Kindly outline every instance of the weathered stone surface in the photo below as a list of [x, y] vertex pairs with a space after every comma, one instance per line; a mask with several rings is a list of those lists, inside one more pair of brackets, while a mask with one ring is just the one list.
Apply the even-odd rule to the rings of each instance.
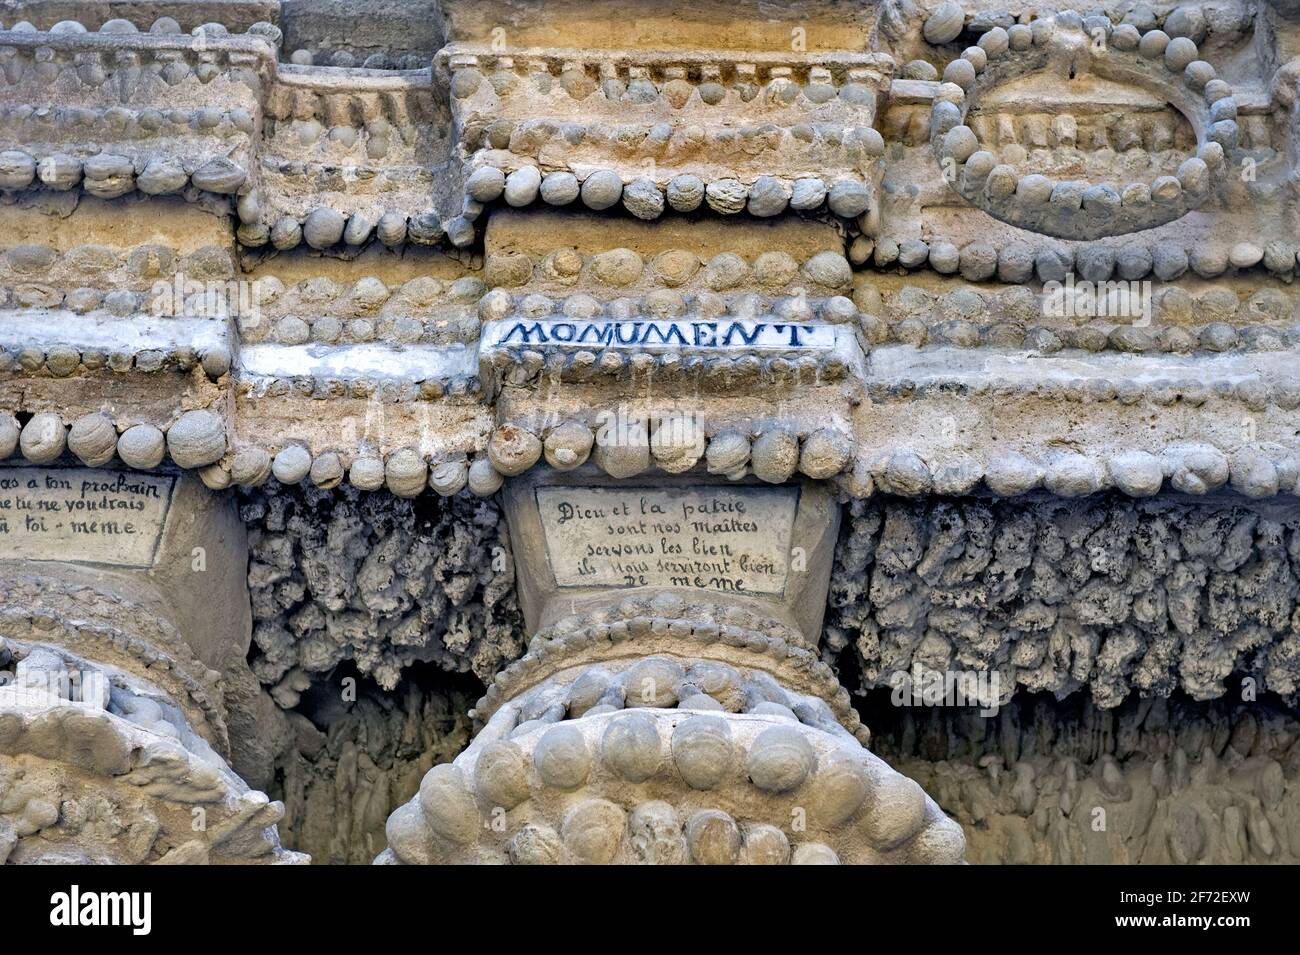
[[[1194, 504], [1102, 498], [1075, 503], [871, 501], [854, 504], [842, 538], [832, 585], [832, 605], [842, 608], [829, 624], [833, 647], [849, 648], [859, 657], [864, 686], [886, 686], [893, 673], [910, 673], [917, 662], [939, 670], [956, 661], [1001, 675], [1004, 700], [1016, 689], [1062, 695], [1083, 691], [1102, 707], [1115, 707], [1134, 690], [1165, 696], [1178, 689], [1201, 701], [1221, 696], [1232, 673], [1248, 674], [1288, 699], [1300, 688], [1300, 672], [1286, 647], [1300, 576], [1290, 549], [1298, 517], [1266, 518], [1241, 504]], [[1202, 581], [1214, 579], [1215, 598], [1207, 599]], [[1244, 627], [1253, 635], [1248, 642], [1237, 639]], [[1072, 633], [1069, 652], [1059, 641]]]
[[[352, 660], [389, 690], [397, 685], [404, 666], [417, 658], [431, 655], [451, 671], [470, 669], [485, 679], [520, 652], [523, 640], [512, 591], [513, 563], [494, 561], [493, 554], [505, 544], [500, 516], [484, 524], [479, 518], [497, 512], [492, 503], [477, 503], [469, 496], [419, 498], [419, 503], [378, 492], [368, 494], [347, 486], [328, 492], [307, 485], [279, 490], [270, 486], [245, 493], [240, 512], [251, 528], [249, 582], [253, 605], [255, 657], [252, 670], [263, 684], [273, 688], [295, 670], [321, 675], [343, 661]], [[432, 614], [432, 629], [407, 632], [423, 614]], [[459, 608], [447, 616], [439, 608], [449, 606]]]
[[[231, 0], [206, 11], [19, 1], [0, 55], [0, 208], [0, 564], [0, 861], [291, 862], [274, 833], [330, 862], [622, 862], [693, 863], [1293, 861], [1299, 826], [1288, 801], [1297, 685], [1297, 314], [1294, 175], [1297, 26], [1295, 3], [1072, 10], [848, 3], [653, 5]], [[899, 715], [902, 690], [933, 676], [973, 678], [981, 717]], [[862, 713], [889, 733], [903, 776], [866, 753]], [[104, 672], [113, 689], [62, 689], [63, 677]], [[206, 835], [163, 802], [210, 809]], [[43, 696], [24, 708], [13, 694], [43, 680]], [[9, 752], [20, 725], [30, 751]]]

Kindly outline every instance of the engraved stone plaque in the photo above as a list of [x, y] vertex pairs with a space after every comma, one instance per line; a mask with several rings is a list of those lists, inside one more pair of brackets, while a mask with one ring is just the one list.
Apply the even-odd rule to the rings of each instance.
[[623, 488], [538, 487], [536, 494], [551, 569], [559, 587], [690, 587], [738, 594], [781, 595], [785, 590], [799, 487], [708, 487], [693, 488]]
[[128, 567], [152, 567], [170, 504], [175, 478], [124, 471], [105, 471], [88, 469], [0, 468], [0, 558], [99, 563]]

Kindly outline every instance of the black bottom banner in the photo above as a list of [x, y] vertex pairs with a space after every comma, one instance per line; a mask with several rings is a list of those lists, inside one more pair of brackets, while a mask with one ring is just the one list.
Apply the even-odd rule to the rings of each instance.
[[[643, 869], [527, 871], [505, 868], [319, 868], [92, 868], [62, 867], [0, 868], [6, 937], [76, 935], [79, 943], [96, 936], [122, 947], [183, 944], [258, 943], [278, 937], [333, 946], [402, 938], [411, 932], [448, 932], [447, 941], [484, 932], [499, 944], [513, 935], [547, 941], [587, 923], [616, 923], [625, 930], [670, 920], [674, 938], [692, 930], [744, 935], [747, 927], [782, 922], [781, 936], [844, 930], [846, 942], [869, 943], [872, 923], [888, 935], [902, 919], [910, 936], [922, 925], [927, 943], [951, 938], [978, 943], [992, 925], [1002, 925], [1024, 938], [1056, 938], [1073, 943], [1098, 937], [1182, 944], [1192, 934], [1227, 944], [1261, 929], [1272, 934], [1294, 925], [1294, 869], [1222, 867], [1074, 867], [844, 868], [822, 871], [728, 871]], [[1046, 936], [1022, 935], [1040, 928], [1053, 932]]]

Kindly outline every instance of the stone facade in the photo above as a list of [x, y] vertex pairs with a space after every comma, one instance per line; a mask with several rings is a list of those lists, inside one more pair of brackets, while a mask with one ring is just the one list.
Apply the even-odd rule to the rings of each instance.
[[1110, 2], [1069, 9], [1014, 2], [659, 0], [0, 0], [0, 861], [143, 863], [1262, 863], [1300, 860], [1300, 329], [1295, 298], [1300, 11], [1281, 1]]

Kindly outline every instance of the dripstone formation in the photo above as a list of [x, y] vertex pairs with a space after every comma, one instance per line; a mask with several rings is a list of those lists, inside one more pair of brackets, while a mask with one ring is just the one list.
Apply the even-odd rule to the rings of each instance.
[[1300, 132], [1300, 14], [1267, 0], [1050, 6], [994, 0], [624, 2], [556, 0], [123, 0], [0, 0], [0, 862], [672, 864], [1293, 862], [1300, 857], [1300, 342], [1295, 141]]

